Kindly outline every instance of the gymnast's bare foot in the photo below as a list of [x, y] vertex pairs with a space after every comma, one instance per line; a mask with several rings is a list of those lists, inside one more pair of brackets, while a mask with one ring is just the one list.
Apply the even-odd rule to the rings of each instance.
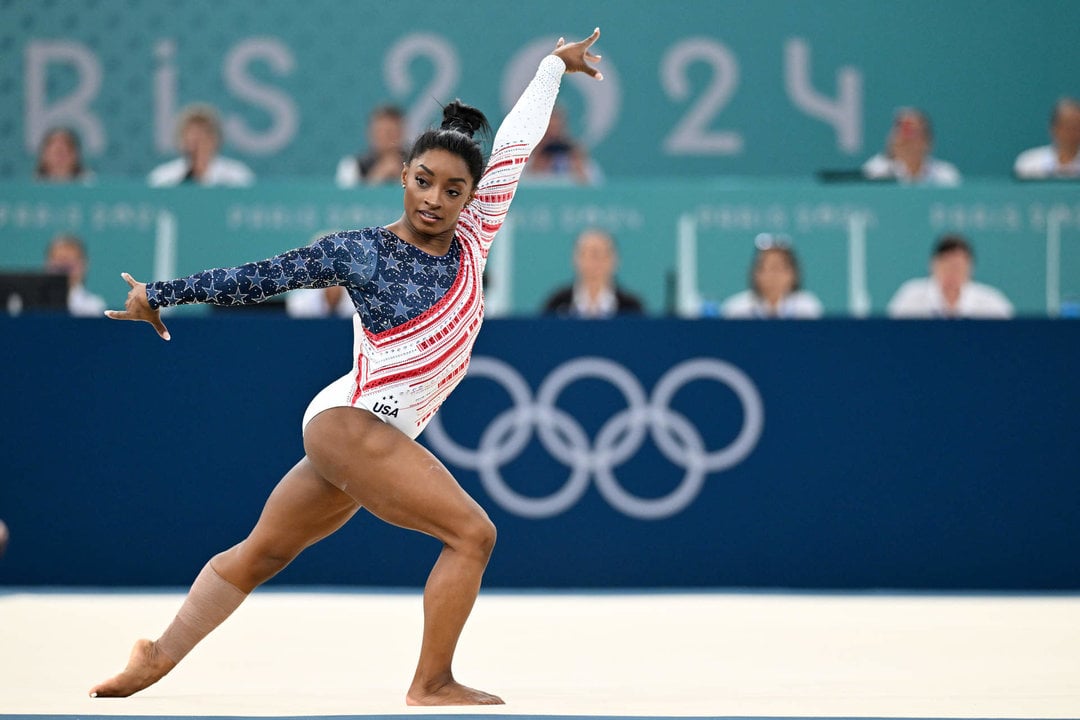
[[127, 666], [122, 672], [112, 678], [97, 685], [90, 690], [91, 697], [127, 697], [155, 683], [175, 667], [176, 663], [157, 649], [156, 644], [145, 638], [136, 642], [131, 652]]
[[497, 696], [461, 685], [451, 678], [440, 685], [426, 685], [415, 681], [406, 696], [406, 704], [412, 706], [463, 705], [500, 705], [505, 704], [503, 700]]

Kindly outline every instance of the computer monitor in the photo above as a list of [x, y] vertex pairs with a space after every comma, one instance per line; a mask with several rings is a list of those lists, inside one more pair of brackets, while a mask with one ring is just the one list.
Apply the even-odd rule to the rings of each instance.
[[827, 169], [819, 169], [815, 174], [819, 182], [824, 183], [854, 183], [877, 184], [896, 184], [897, 178], [892, 176], [879, 178], [875, 178], [867, 177], [861, 168]]
[[16, 315], [26, 312], [53, 311], [66, 313], [68, 293], [68, 279], [66, 275], [28, 271], [0, 271], [0, 313]]

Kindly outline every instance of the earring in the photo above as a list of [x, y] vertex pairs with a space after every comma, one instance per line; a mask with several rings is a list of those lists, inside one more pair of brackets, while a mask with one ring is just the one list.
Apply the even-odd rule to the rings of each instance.
[[403, 182], [402, 181], [401, 187], [404, 188], [406, 187], [406, 184]]

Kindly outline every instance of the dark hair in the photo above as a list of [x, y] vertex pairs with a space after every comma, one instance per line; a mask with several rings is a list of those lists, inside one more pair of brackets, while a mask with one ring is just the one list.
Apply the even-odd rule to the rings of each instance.
[[940, 237], [934, 246], [931, 257], [935, 259], [954, 251], [961, 251], [967, 254], [970, 259], [974, 262], [974, 252], [968, 240], [963, 236], [956, 233], [950, 233]]
[[69, 233], [61, 233], [52, 238], [46, 247], [46, 259], [51, 254], [54, 248], [63, 245], [70, 245], [77, 248], [84, 260], [88, 258], [87, 250], [84, 242], [76, 235]]
[[375, 107], [369, 114], [369, 119], [373, 119], [379, 117], [387, 117], [397, 120], [401, 120], [405, 118], [405, 112], [400, 106], [393, 104], [383, 104]]
[[1050, 126], [1056, 125], [1062, 112], [1069, 108], [1080, 109], [1080, 100], [1070, 97], [1060, 97], [1053, 107], [1050, 119]]
[[43, 156], [45, 147], [54, 136], [61, 135], [66, 136], [71, 144], [74, 150], [76, 158], [73, 173], [76, 178], [82, 176], [84, 172], [81, 153], [81, 143], [78, 135], [73, 129], [65, 127], [56, 127], [48, 130], [43, 136], [39, 146], [37, 167], [35, 171], [38, 178], [45, 178], [45, 169]]
[[443, 120], [439, 129], [429, 129], [418, 137], [407, 157], [406, 162], [410, 163], [416, 158], [431, 149], [442, 149], [459, 156], [466, 162], [475, 185], [480, 182], [485, 162], [481, 145], [473, 138], [476, 131], [490, 132], [490, 126], [484, 114], [479, 110], [455, 100], [443, 108]]
[[618, 248], [615, 236], [608, 230], [599, 226], [589, 226], [580, 231], [576, 237], [574, 245], [575, 249], [580, 245], [582, 241], [586, 236], [595, 235], [601, 236], [607, 239], [608, 243], [613, 251], [617, 254]]

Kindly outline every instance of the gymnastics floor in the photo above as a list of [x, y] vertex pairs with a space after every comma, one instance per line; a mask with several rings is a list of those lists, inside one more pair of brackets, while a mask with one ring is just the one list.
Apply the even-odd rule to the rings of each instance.
[[508, 704], [490, 708], [408, 708], [403, 701], [417, 655], [421, 623], [421, 595], [417, 592], [259, 590], [165, 680], [128, 699], [89, 699], [88, 687], [120, 670], [136, 637], [156, 637], [180, 607], [181, 592], [0, 592], [0, 719], [23, 716], [66, 718], [266, 717], [371, 717], [426, 718], [447, 715], [523, 718], [633, 717], [1080, 718], [1080, 596], [754, 593], [556, 593], [483, 591], [460, 643], [454, 673], [460, 681], [501, 695]]

